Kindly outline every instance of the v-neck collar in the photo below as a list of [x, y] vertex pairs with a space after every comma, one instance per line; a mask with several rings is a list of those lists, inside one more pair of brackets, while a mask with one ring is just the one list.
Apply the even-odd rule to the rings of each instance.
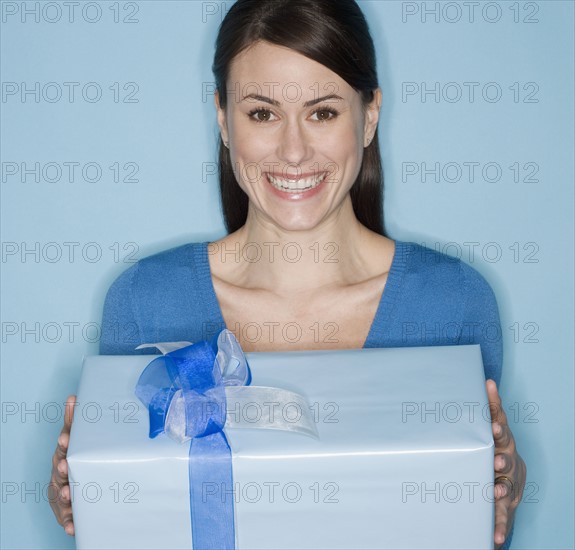
[[[395, 250], [392, 262], [385, 286], [381, 295], [379, 304], [367, 336], [362, 348], [379, 347], [378, 343], [387, 332], [387, 327], [390, 320], [399, 294], [407, 260], [409, 249], [408, 243], [395, 240]], [[215, 322], [217, 326], [226, 327], [220, 305], [214, 287], [209, 262], [208, 249], [209, 241], [199, 243], [199, 248], [195, 249], [198, 254], [194, 254], [198, 269], [195, 274], [199, 277], [200, 287], [206, 289], [206, 302], [202, 305], [209, 320]]]

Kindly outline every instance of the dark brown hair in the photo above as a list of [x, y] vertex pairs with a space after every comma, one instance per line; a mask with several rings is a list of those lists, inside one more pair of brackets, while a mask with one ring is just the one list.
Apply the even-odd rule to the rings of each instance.
[[[212, 69], [220, 100], [220, 106], [225, 109], [227, 102], [227, 81], [232, 61], [239, 54], [257, 41], [264, 41], [291, 49], [323, 65], [338, 75], [361, 95], [364, 107], [373, 100], [374, 92], [378, 87], [375, 50], [365, 17], [355, 0], [237, 0], [220, 25]], [[355, 215], [362, 224], [376, 233], [384, 235], [382, 202], [383, 176], [377, 130], [371, 143], [365, 150], [361, 169], [350, 191]], [[248, 208], [248, 197], [238, 184], [233, 172], [229, 151], [220, 139], [219, 148], [219, 168], [220, 190], [224, 219], [228, 232], [234, 232], [246, 223]]]

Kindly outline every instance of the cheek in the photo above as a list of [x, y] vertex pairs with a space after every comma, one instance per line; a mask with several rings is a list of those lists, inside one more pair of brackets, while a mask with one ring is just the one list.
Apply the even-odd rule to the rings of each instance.
[[352, 175], [355, 176], [360, 168], [363, 156], [363, 131], [355, 125], [346, 129], [345, 132], [340, 133], [332, 139], [325, 143], [323, 147], [327, 157], [336, 163], [339, 175], [348, 178]]
[[328, 145], [333, 151], [337, 151], [341, 153], [355, 154], [363, 148], [364, 132], [363, 123], [357, 116], [352, 119], [347, 119], [344, 124], [334, 126], [333, 130], [327, 133], [321, 143]]
[[249, 188], [260, 183], [262, 175], [262, 170], [265, 165], [262, 160], [269, 154], [269, 144], [262, 143], [260, 139], [247, 133], [238, 132], [233, 134], [232, 141], [233, 145], [230, 152], [233, 171], [237, 181], [244, 192], [249, 193]]
[[243, 120], [244, 114], [241, 119], [233, 118], [230, 122], [229, 128], [231, 141], [234, 144], [232, 153], [233, 155], [232, 161], [242, 164], [247, 164], [257, 162], [270, 153], [271, 146], [271, 142], [261, 130], [252, 122]]
[[235, 145], [231, 153], [231, 159], [235, 176], [243, 190], [246, 191], [246, 186], [257, 184], [261, 180], [263, 167], [260, 159], [264, 158], [266, 153], [264, 149], [258, 147], [258, 144], [252, 140], [240, 138], [234, 141]]

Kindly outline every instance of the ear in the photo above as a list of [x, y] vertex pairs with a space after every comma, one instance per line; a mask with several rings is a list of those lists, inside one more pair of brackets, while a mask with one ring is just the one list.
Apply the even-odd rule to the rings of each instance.
[[224, 143], [228, 143], [229, 141], [227, 123], [226, 114], [225, 109], [222, 109], [220, 103], [219, 93], [216, 89], [214, 96], [214, 100], [217, 113], [217, 122], [220, 129], [221, 136]]
[[380, 88], [377, 88], [374, 92], [374, 97], [371, 103], [367, 106], [365, 114], [364, 139], [364, 147], [367, 147], [373, 139], [378, 125], [382, 99], [382, 93]]

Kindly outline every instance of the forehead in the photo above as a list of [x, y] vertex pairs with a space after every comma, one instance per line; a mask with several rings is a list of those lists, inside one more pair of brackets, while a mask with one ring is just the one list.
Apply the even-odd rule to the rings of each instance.
[[239, 87], [250, 88], [247, 93], [253, 93], [256, 86], [260, 86], [265, 92], [275, 91], [275, 95], [281, 94], [282, 89], [292, 88], [296, 84], [300, 87], [302, 98], [308, 98], [318, 94], [323, 95], [327, 92], [334, 93], [347, 98], [352, 98], [355, 92], [341, 77], [323, 65], [291, 49], [261, 41], [255, 44], [235, 57], [231, 64], [229, 76], [229, 82], [233, 86], [239, 83]]

